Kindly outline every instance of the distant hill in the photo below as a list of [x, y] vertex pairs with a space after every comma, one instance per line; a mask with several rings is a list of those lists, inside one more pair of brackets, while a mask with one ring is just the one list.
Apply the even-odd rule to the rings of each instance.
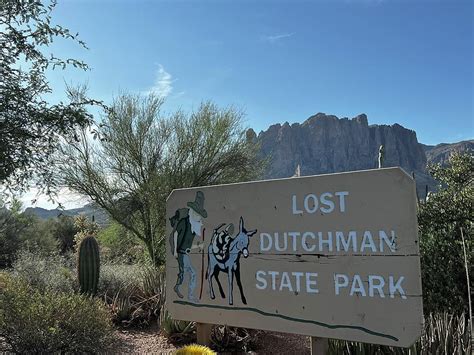
[[469, 140], [451, 144], [443, 143], [434, 146], [426, 145], [422, 145], [426, 155], [428, 163], [438, 163], [445, 164], [449, 158], [450, 154], [454, 151], [463, 152], [470, 152], [474, 153], [474, 140]]
[[108, 213], [99, 207], [92, 204], [88, 204], [80, 208], [66, 210], [54, 209], [46, 209], [38, 207], [29, 207], [25, 209], [25, 213], [32, 214], [36, 216], [41, 219], [46, 219], [55, 218], [61, 215], [71, 216], [84, 215], [91, 219], [93, 215], [95, 220], [101, 227], [107, 226], [109, 223]]

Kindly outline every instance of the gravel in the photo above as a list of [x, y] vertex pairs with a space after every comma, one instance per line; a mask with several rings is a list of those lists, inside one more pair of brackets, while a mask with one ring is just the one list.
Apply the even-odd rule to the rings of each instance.
[[[160, 331], [159, 327], [156, 325], [146, 329], [121, 329], [116, 331], [116, 335], [118, 340], [113, 350], [113, 353], [128, 354], [146, 353], [151, 354], [170, 354], [180, 346], [169, 342], [167, 338]], [[310, 338], [305, 336], [272, 332], [265, 332], [259, 340], [257, 350], [248, 354], [310, 354]], [[223, 354], [231, 354], [229, 353], [220, 353]]]

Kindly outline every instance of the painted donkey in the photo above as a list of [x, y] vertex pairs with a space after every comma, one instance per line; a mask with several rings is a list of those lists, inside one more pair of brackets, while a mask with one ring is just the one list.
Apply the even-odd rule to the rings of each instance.
[[206, 277], [209, 283], [209, 290], [211, 299], [215, 299], [212, 280], [213, 276], [216, 279], [222, 298], [226, 298], [218, 276], [221, 271], [227, 273], [228, 277], [229, 303], [231, 306], [233, 303], [233, 279], [235, 275], [240, 292], [242, 303], [247, 304], [243, 290], [240, 275], [240, 257], [241, 253], [246, 259], [249, 254], [248, 250], [249, 238], [255, 234], [258, 230], [247, 231], [244, 226], [244, 220], [240, 216], [239, 230], [236, 236], [232, 238], [233, 225], [231, 224], [224, 229], [221, 228], [226, 224], [222, 224], [215, 229], [213, 235], [212, 240], [208, 248], [208, 267]]

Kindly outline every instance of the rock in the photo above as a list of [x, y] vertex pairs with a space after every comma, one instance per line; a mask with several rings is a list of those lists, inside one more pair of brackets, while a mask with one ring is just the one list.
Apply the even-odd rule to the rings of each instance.
[[469, 152], [474, 153], [474, 140], [468, 140], [450, 144], [442, 143], [435, 146], [423, 145], [422, 146], [425, 152], [429, 164], [434, 164], [439, 163], [443, 165], [447, 162], [452, 152], [457, 151], [462, 153], [465, 152]]
[[246, 132], [246, 140], [249, 142], [256, 142], [257, 138], [257, 136], [255, 132], [252, 128], [249, 128]]
[[365, 114], [361, 114], [357, 116], [352, 119], [359, 123], [363, 125], [368, 126], [368, 122], [367, 115]]
[[301, 170], [301, 175], [310, 175], [377, 168], [378, 151], [381, 144], [385, 145], [385, 167], [400, 166], [410, 174], [413, 170], [417, 177], [417, 183], [423, 186], [427, 183], [434, 186], [434, 183], [426, 173], [426, 165], [427, 159], [422, 145], [418, 143], [416, 133], [397, 124], [391, 125], [368, 125], [368, 120], [366, 114], [361, 114], [351, 119], [340, 119], [333, 115], [318, 113], [301, 124], [296, 123], [291, 126], [287, 122], [282, 126], [278, 124], [270, 126], [267, 131], [260, 132], [258, 138], [261, 148], [261, 157], [269, 159], [270, 163], [265, 178], [278, 178], [289, 177], [293, 175], [299, 163]]

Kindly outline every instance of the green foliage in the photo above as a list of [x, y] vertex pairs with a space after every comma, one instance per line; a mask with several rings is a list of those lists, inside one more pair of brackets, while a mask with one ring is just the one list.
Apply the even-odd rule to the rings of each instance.
[[22, 213], [22, 219], [23, 229], [19, 234], [22, 249], [26, 248], [35, 249], [44, 254], [56, 253], [58, 250], [58, 242], [53, 234], [51, 221], [47, 220], [42, 220], [35, 216]]
[[91, 295], [95, 295], [97, 291], [99, 279], [100, 265], [99, 246], [94, 236], [88, 236], [81, 240], [78, 252], [78, 265], [77, 263], [79, 285], [82, 293]]
[[116, 99], [100, 128], [101, 140], [92, 142], [83, 131], [80, 142], [64, 147], [62, 167], [64, 182], [70, 189], [89, 197], [109, 213], [112, 218], [145, 244], [151, 259], [157, 266], [165, 263], [165, 242], [166, 200], [170, 192], [175, 188], [245, 181], [257, 178], [264, 167], [256, 158], [257, 148], [253, 140], [247, 139], [242, 125], [243, 113], [231, 107], [222, 109], [211, 103], [203, 103], [197, 111], [188, 115], [178, 111], [170, 117], [163, 117], [160, 111], [163, 99], [152, 95], [144, 97], [125, 94]]
[[34, 179], [37, 186], [49, 193], [57, 182], [54, 169], [55, 165], [52, 155], [58, 147], [62, 139], [73, 140], [75, 128], [87, 126], [93, 118], [83, 109], [85, 105], [99, 103], [95, 101], [72, 95], [70, 104], [60, 103], [52, 105], [45, 100], [45, 95], [53, 92], [46, 77], [46, 72], [57, 67], [64, 68], [73, 66], [84, 70], [88, 69], [86, 63], [73, 59], [61, 59], [47, 52], [47, 48], [57, 38], [72, 40], [85, 48], [84, 43], [78, 39], [78, 35], [71, 33], [68, 29], [52, 23], [51, 14], [56, 4], [54, 0], [46, 4], [39, 0], [2, 0], [0, 6], [0, 41], [2, 49], [0, 56], [0, 74], [2, 78], [0, 88], [0, 134], [2, 141], [0, 148], [0, 187], [7, 191], [20, 191], [25, 189], [29, 180]]
[[138, 264], [129, 265], [131, 264], [114, 263], [108, 262], [101, 266], [101, 273], [99, 281], [98, 294], [101, 297], [111, 297], [119, 292], [123, 288], [128, 285], [139, 285], [139, 281], [143, 266]]
[[421, 341], [417, 343], [418, 352], [428, 354], [439, 354], [443, 353], [454, 354], [467, 354], [471, 353], [473, 344], [469, 341], [472, 333], [469, 328], [469, 324], [465, 315], [454, 316], [445, 312], [438, 314], [430, 314], [425, 320], [424, 330]]
[[[436, 232], [440, 230], [450, 231], [453, 226], [457, 228], [462, 227], [466, 229], [470, 228], [474, 220], [473, 205], [474, 207], [474, 156], [471, 152], [462, 154], [455, 152], [450, 156], [447, 167], [439, 164], [429, 166], [428, 169], [430, 173], [440, 184], [438, 191], [429, 195], [428, 201], [423, 204], [423, 208], [419, 215], [419, 223], [424, 232]], [[449, 237], [455, 239], [455, 234]]]
[[213, 347], [220, 352], [243, 352], [247, 353], [248, 351], [255, 350], [257, 346], [257, 342], [264, 332], [259, 330], [231, 327], [223, 325], [219, 325], [212, 328], [211, 340], [214, 346]]
[[20, 217], [19, 205], [19, 201], [13, 199], [13, 204], [11, 209], [7, 209], [7, 207], [3, 205], [0, 206], [0, 268], [10, 267], [14, 260], [17, 252], [21, 247], [21, 240], [19, 235], [25, 227]]
[[115, 323], [127, 326], [132, 325], [148, 325], [159, 317], [165, 298], [165, 277], [164, 270], [149, 266], [117, 264], [104, 265], [100, 280], [99, 294], [108, 305]]
[[112, 329], [108, 312], [99, 301], [73, 293], [60, 293], [48, 290], [42, 292], [32, 287], [22, 280], [10, 278], [0, 290], [0, 335], [3, 339], [3, 351], [10, 351], [16, 353], [49, 353], [86, 352], [95, 353], [107, 350], [112, 341]]
[[188, 342], [195, 339], [196, 335], [196, 327], [194, 322], [192, 322], [181, 320], [174, 320], [171, 316], [166, 309], [163, 308], [161, 319], [161, 328], [166, 335], [171, 341], [176, 342]]
[[28, 248], [35, 249], [43, 253], [47, 254], [56, 252], [57, 248], [57, 242], [52, 233], [51, 228], [51, 222], [40, 220], [34, 216], [22, 212], [22, 205], [19, 200], [13, 199], [12, 203], [8, 206], [0, 206], [0, 268], [10, 267], [14, 261], [18, 252], [22, 249]]
[[232, 107], [222, 109], [211, 102], [203, 102], [198, 110], [188, 115], [178, 111], [171, 119], [171, 129], [173, 133], [170, 137], [169, 152], [166, 162], [166, 173], [164, 177], [168, 180], [168, 184], [172, 189], [182, 187], [191, 187], [229, 183], [253, 180], [261, 176], [264, 167], [257, 159], [257, 145], [246, 137], [246, 131], [242, 125], [244, 113]]
[[52, 231], [53, 237], [57, 240], [59, 249], [63, 253], [73, 250], [74, 244], [74, 237], [79, 231], [76, 225], [73, 217], [64, 215], [62, 215], [57, 218], [50, 221], [52, 225]]
[[470, 354], [472, 349], [472, 344], [470, 344], [470, 332], [465, 315], [455, 316], [446, 313], [432, 314], [425, 318], [424, 327], [421, 338], [410, 349], [364, 343], [350, 342], [330, 339], [328, 354], [341, 355], [373, 355], [396, 354], [403, 355], [418, 354], [422, 355], [441, 354]]
[[94, 221], [89, 221], [87, 216], [81, 214], [74, 218], [74, 225], [78, 232], [74, 235], [74, 246], [77, 248], [81, 243], [84, 238], [91, 236], [96, 237], [100, 229], [99, 225]]
[[45, 255], [25, 249], [21, 251], [13, 264], [13, 275], [24, 280], [32, 287], [43, 290], [50, 290], [56, 292], [72, 292], [77, 289], [75, 276], [69, 267], [69, 263], [65, 256], [60, 256], [56, 254]]
[[458, 313], [468, 310], [468, 295], [461, 232], [462, 228], [466, 242], [466, 251], [468, 264], [472, 274], [472, 267], [474, 260], [473, 216], [474, 192], [474, 157], [471, 153], [462, 154], [456, 153], [451, 156], [447, 166], [436, 165], [428, 167], [431, 173], [441, 184], [438, 191], [429, 195], [428, 200], [420, 205], [418, 216], [422, 267], [422, 275], [425, 313], [448, 311]]
[[118, 223], [114, 222], [106, 228], [102, 229], [97, 235], [97, 239], [101, 248], [101, 255], [103, 256], [103, 260], [120, 263], [129, 263], [144, 262], [146, 259], [146, 248], [142, 242], [133, 236], [134, 235]]

